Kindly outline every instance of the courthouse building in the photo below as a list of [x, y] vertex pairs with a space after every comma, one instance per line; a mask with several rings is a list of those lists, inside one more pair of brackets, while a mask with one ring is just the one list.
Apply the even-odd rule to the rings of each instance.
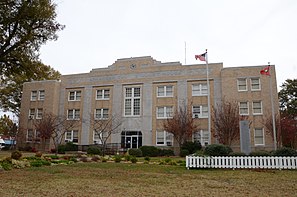
[[[215, 130], [211, 121], [212, 130], [208, 128], [209, 110], [213, 111], [223, 100], [237, 101], [240, 114], [246, 117], [249, 121], [249, 137], [248, 142], [252, 150], [264, 149], [273, 150], [273, 138], [264, 125], [265, 119], [272, 115], [272, 103], [278, 114], [278, 102], [275, 67], [271, 65], [270, 70], [271, 76], [261, 75], [260, 71], [266, 66], [223, 67], [223, 63], [209, 63], [209, 92], [208, 89], [206, 64], [183, 65], [179, 62], [172, 62], [162, 63], [149, 56], [119, 59], [110, 66], [103, 68], [96, 68], [87, 73], [64, 75], [58, 80], [33, 81], [24, 83], [20, 117], [20, 125], [22, 129], [24, 138], [20, 143], [38, 146], [40, 134], [34, 127], [34, 120], [41, 119], [44, 113], [52, 113], [56, 115], [68, 117], [69, 121], [76, 120], [82, 120], [75, 128], [66, 132], [63, 141], [76, 143], [81, 147], [98, 143], [98, 136], [94, 133], [91, 122], [91, 118], [102, 119], [107, 119], [112, 116], [119, 116], [122, 121], [118, 132], [110, 136], [107, 143], [116, 144], [122, 148], [137, 148], [145, 145], [163, 147], [172, 147], [176, 145], [173, 136], [162, 129], [162, 121], [171, 117], [175, 110], [182, 105], [187, 105], [199, 127], [192, 136], [192, 140], [199, 140], [203, 146], [218, 142], [214, 136]], [[240, 141], [231, 146], [235, 149], [240, 150]], [[208, 106], [208, 92], [209, 96], [210, 106]]]

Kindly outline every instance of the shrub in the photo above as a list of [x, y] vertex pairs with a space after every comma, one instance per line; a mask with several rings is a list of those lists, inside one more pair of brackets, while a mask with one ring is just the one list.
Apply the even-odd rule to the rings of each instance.
[[172, 160], [170, 158], [166, 158], [164, 161], [167, 163], [170, 163]]
[[297, 156], [297, 154], [296, 150], [295, 150], [291, 148], [285, 147], [281, 147], [283, 148], [280, 148], [273, 152], [273, 155], [276, 156]]
[[116, 163], [120, 163], [122, 158], [121, 155], [116, 155], [114, 156], [114, 160]]
[[228, 154], [230, 155], [228, 156], [246, 156], [246, 154], [242, 152], [233, 152]]
[[18, 151], [13, 151], [11, 154], [11, 158], [13, 159], [18, 160], [22, 157], [22, 153], [21, 152], [17, 150]]
[[35, 153], [35, 157], [42, 157], [42, 152], [39, 152], [39, 151]]
[[91, 160], [96, 162], [100, 160], [100, 157], [96, 155], [92, 157]]
[[48, 157], [52, 159], [59, 159], [59, 156], [57, 155], [49, 155], [45, 156]]
[[249, 154], [251, 156], [271, 156], [271, 154], [269, 152], [265, 151], [254, 151]]
[[148, 162], [150, 161], [150, 157], [146, 156], [145, 158], [144, 156], [144, 160]]
[[199, 150], [201, 150], [202, 147], [200, 142], [199, 141], [191, 142], [193, 141], [189, 141], [185, 142], [183, 145], [182, 143], [181, 149], [188, 150], [190, 155], [191, 154], [192, 154]]
[[21, 169], [22, 168], [29, 167], [30, 165], [31, 164], [27, 161], [17, 160], [14, 160], [13, 158], [12, 163], [13, 168]]
[[209, 145], [205, 148], [204, 153], [205, 155], [212, 156], [227, 156], [230, 152], [230, 148], [222, 144], [213, 144]]
[[174, 156], [174, 151], [170, 149], [159, 149], [159, 156]]
[[140, 147], [141, 152], [142, 150], [142, 154], [145, 158], [147, 156], [151, 157], [155, 157], [159, 156], [159, 151], [160, 151], [157, 147], [151, 146], [144, 146]]
[[5, 160], [1, 162], [0, 165], [3, 169], [7, 171], [7, 170], [11, 170], [13, 166], [12, 167], [12, 163], [6, 160]]
[[103, 157], [101, 159], [102, 162], [107, 162], [107, 158]]
[[101, 150], [97, 147], [89, 147], [87, 150], [87, 154], [94, 155], [101, 155]]
[[44, 165], [51, 165], [51, 162], [44, 160], [34, 160], [36, 161], [31, 161], [30, 164], [32, 167], [40, 167]]
[[80, 161], [84, 162], [88, 162], [88, 157], [86, 155], [83, 155], [80, 157]]
[[78, 146], [72, 142], [67, 142], [65, 146], [65, 151], [78, 151]]
[[142, 156], [142, 152], [141, 149], [131, 148], [133, 149], [129, 149], [128, 151], [129, 155], [137, 157], [141, 157]]
[[130, 161], [131, 159], [131, 155], [125, 154], [124, 157], [126, 161]]
[[132, 163], [137, 163], [138, 160], [137, 159], [135, 156], [132, 156], [130, 160]]
[[180, 152], [180, 156], [183, 157], [187, 157], [185, 156], [189, 155], [189, 150], [185, 149], [182, 149]]

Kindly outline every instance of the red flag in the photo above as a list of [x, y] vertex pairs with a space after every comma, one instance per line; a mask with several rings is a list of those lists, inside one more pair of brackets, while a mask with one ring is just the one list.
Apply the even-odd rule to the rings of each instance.
[[266, 75], [270, 76], [270, 66], [271, 65], [267, 66], [259, 72], [261, 73], [259, 74]]
[[207, 52], [204, 53], [199, 55], [195, 55], [195, 59], [197, 60], [198, 59], [201, 61], [206, 61], [206, 56]]

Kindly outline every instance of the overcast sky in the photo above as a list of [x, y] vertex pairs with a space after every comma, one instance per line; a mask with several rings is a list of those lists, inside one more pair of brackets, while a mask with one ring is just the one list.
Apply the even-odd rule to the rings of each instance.
[[297, 78], [297, 0], [291, 0], [107, 0], [55, 0], [57, 7], [57, 21], [67, 26], [64, 30], [58, 33], [59, 37], [57, 41], [48, 43], [41, 48], [41, 58], [44, 63], [51, 66], [63, 74], [87, 73], [94, 68], [106, 67], [114, 63], [117, 59], [142, 56], [151, 56], [158, 61], [165, 62], [179, 61], [183, 64], [190, 64], [203, 63], [195, 60], [194, 55], [203, 53], [208, 48], [209, 63], [223, 62], [224, 67], [267, 65], [268, 62], [276, 66], [277, 78], [279, 87], [287, 78]]

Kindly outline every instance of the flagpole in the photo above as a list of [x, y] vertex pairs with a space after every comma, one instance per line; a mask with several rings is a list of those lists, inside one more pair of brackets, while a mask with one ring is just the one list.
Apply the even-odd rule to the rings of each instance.
[[[270, 98], [271, 102], [272, 116], [273, 130], [274, 146], [274, 150], [277, 150], [277, 145], [276, 132], [275, 117], [274, 102], [272, 92], [272, 82], [271, 75], [269, 75], [269, 79], [270, 91]], [[268, 66], [270, 67], [270, 62], [268, 62]]]
[[207, 92], [208, 90], [207, 95], [208, 95], [207, 97], [208, 101], [207, 99], [208, 103], [208, 122], [209, 138], [209, 144], [211, 144], [211, 135], [212, 137], [211, 132], [211, 115], [210, 110], [211, 112], [210, 99], [210, 92], [209, 77], [209, 72], [208, 59], [208, 55], [207, 50], [206, 48], [205, 58], [206, 62], [206, 66], [207, 82]]

